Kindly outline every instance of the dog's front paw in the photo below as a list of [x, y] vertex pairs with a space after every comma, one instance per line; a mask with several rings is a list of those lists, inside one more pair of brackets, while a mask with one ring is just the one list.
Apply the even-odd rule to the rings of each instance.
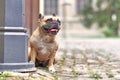
[[31, 63], [35, 63], [33, 61], [29, 61]]
[[51, 66], [48, 68], [51, 73], [55, 73], [56, 71], [54, 67], [55, 66]]

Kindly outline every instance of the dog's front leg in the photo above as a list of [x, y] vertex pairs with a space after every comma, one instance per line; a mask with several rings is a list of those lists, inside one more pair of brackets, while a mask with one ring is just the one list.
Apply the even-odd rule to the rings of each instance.
[[30, 54], [30, 62], [35, 63], [36, 57], [36, 52], [34, 48], [31, 48], [30, 51], [29, 56]]
[[53, 64], [54, 62], [54, 57], [53, 57], [49, 60], [48, 65], [49, 66], [47, 66], [49, 71], [52, 73], [56, 72], [56, 71]]
[[56, 71], [53, 64], [54, 64], [55, 57], [56, 55], [56, 51], [58, 50], [58, 46], [57, 45], [53, 51], [53, 53], [48, 57], [50, 58], [48, 64], [48, 66], [47, 66], [50, 72], [55, 73], [53, 72], [57, 72]]

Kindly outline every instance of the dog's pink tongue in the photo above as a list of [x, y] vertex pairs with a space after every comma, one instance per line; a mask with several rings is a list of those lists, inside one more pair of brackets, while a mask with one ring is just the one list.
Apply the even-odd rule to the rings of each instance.
[[59, 30], [55, 29], [51, 29], [50, 31], [53, 32], [57, 32]]

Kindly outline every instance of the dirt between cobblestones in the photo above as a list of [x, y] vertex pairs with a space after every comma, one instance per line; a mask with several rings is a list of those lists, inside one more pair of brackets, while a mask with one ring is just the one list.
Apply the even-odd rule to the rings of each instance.
[[[120, 43], [120, 39], [114, 39], [110, 38], [112, 39], [81, 39], [77, 40], [73, 39], [68, 39], [61, 42], [63, 44], [61, 45], [60, 46], [60, 50], [59, 48], [58, 54], [62, 56], [62, 59], [61, 64], [57, 64], [59, 65], [58, 68], [59, 69], [61, 73], [58, 73], [58, 78], [58, 80], [97, 80], [120, 80], [120, 46], [119, 48]], [[61, 77], [59, 77], [60, 76], [61, 74]]]
[[[107, 54], [106, 52], [102, 51], [86, 50], [85, 51], [81, 50], [72, 50], [70, 54], [70, 52], [68, 53], [64, 53], [67, 55], [62, 56], [62, 58], [61, 62], [57, 65], [55, 66], [57, 66], [57, 70], [59, 70], [57, 74], [56, 73], [57, 79], [58, 80], [97, 80], [95, 79], [100, 80], [120, 80], [120, 58], [119, 58], [113, 54]], [[63, 51], [61, 52], [65, 52], [67, 51]], [[71, 54], [73, 55], [68, 55]]]

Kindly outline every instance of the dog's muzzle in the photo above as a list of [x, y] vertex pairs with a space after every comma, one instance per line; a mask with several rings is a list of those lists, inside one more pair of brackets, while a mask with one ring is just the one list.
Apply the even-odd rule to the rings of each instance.
[[48, 23], [50, 24], [43, 25], [42, 29], [43, 29], [44, 32], [50, 33], [54, 35], [55, 35], [59, 32], [60, 28], [59, 25], [60, 27], [59, 23]]
[[49, 30], [50, 33], [54, 35], [55, 35], [59, 32], [60, 28], [59, 29], [59, 24], [55, 23], [53, 24], [52, 24], [50, 29]]

